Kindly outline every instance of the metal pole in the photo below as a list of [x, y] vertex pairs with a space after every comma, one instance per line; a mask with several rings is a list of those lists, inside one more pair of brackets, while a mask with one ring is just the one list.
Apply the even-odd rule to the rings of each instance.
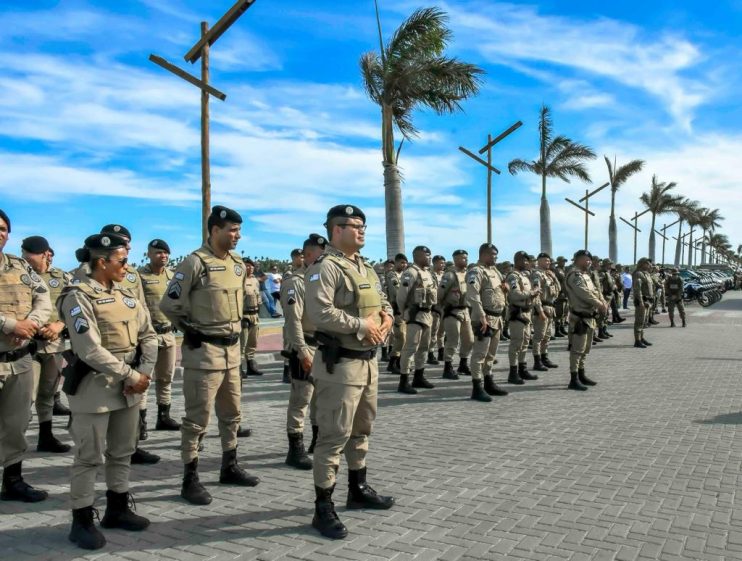
[[589, 231], [589, 189], [586, 189], [585, 204], [585, 225], [584, 248], [588, 251]]
[[492, 161], [492, 146], [490, 146], [492, 139], [491, 134], [488, 134], [487, 166], [487, 243], [492, 243], [492, 196], [491, 192], [492, 186], [492, 173], [491, 169]]
[[[201, 152], [202, 174], [202, 236], [204, 244], [208, 239], [209, 235], [207, 227], [208, 217], [210, 213], [211, 205], [210, 162], [209, 121], [209, 96], [208, 92], [202, 90], [201, 95]], [[209, 83], [209, 53], [210, 47], [207, 41], [203, 46], [201, 52], [201, 78], [205, 85]], [[208, 22], [201, 22], [201, 34], [202, 38], [208, 33]]]

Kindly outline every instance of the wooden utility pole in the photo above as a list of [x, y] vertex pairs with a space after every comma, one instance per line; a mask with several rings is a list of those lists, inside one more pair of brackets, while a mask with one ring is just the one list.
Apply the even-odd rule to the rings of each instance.
[[622, 217], [619, 217], [622, 221], [630, 226], [634, 231], [634, 249], [633, 253], [634, 265], [637, 261], [637, 234], [642, 231], [638, 227], [638, 218], [650, 211], [648, 208], [641, 213], [636, 212], [634, 216], [630, 219], [634, 224], [626, 220]]
[[665, 242], [668, 238], [666, 236], [666, 230], [670, 227], [676, 224], [681, 220], [679, 219], [670, 224], [666, 224], [661, 228], [662, 232], [663, 241], [662, 248], [662, 263], [664, 266], [665, 262]]
[[488, 133], [487, 144], [478, 151], [480, 155], [487, 152], [487, 159], [486, 161], [462, 146], [459, 146], [459, 150], [474, 160], [487, 168], [487, 243], [492, 243], [492, 173], [501, 174], [500, 170], [496, 168], [492, 165], [492, 148], [498, 143], [517, 129], [522, 126], [522, 122], [518, 121], [509, 128], [494, 138]]
[[589, 198], [610, 185], [610, 183], [606, 183], [592, 192], [586, 189], [585, 196], [579, 199], [579, 203], [584, 201], [585, 205], [584, 207], [580, 206], [577, 202], [565, 197], [565, 200], [579, 209], [584, 212], [585, 223], [584, 236], [584, 249], [588, 250], [589, 236], [589, 216], [595, 216], [595, 213], [589, 210]]
[[[202, 238], [205, 243], [209, 235], [207, 227], [207, 222], [211, 207], [210, 157], [210, 126], [209, 103], [209, 93], [203, 90], [201, 92], [201, 156], [202, 178]], [[201, 53], [201, 79], [204, 84], [209, 84], [209, 56], [210, 46], [207, 41], [202, 48]], [[208, 31], [208, 22], [201, 22], [201, 39], [205, 37]]]

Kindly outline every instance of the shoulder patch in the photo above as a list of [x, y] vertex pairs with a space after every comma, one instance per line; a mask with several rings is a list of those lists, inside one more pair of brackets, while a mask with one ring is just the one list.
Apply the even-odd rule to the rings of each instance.
[[173, 281], [169, 286], [167, 294], [169, 298], [174, 299], [179, 299], [182, 291], [182, 288], [179, 282]]
[[237, 276], [241, 276], [243, 273], [243, 269], [241, 265], [237, 264], [235, 264], [234, 269], [234, 271]]
[[137, 278], [135, 274], [133, 273], [127, 273], [125, 278], [126, 278], [127, 281], [131, 283], [135, 283]]
[[293, 297], [289, 297], [287, 301], [287, 305], [292, 305], [296, 303], [296, 299]]
[[79, 317], [74, 321], [74, 327], [75, 331], [79, 334], [83, 334], [89, 330], [89, 326], [88, 322], [85, 318]]
[[32, 270], [31, 270], [29, 274], [32, 281], [36, 283], [41, 282], [41, 280], [39, 276]]
[[53, 278], [49, 280], [49, 283], [48, 283], [51, 288], [56, 288], [60, 286], [60, 281], [55, 278]]
[[133, 298], [127, 297], [123, 297], [123, 301], [126, 306], [130, 308], [135, 308], [136, 306], [136, 300]]
[[175, 279], [180, 280], [184, 280], [185, 277], [183, 273], [181, 272], [176, 272], [174, 276]]
[[70, 317], [73, 317], [78, 315], [81, 314], [81, 308], [80, 306], [76, 306], [70, 310]]
[[20, 279], [22, 283], [28, 286], [31, 286], [32, 284], [31, 279], [29, 275], [24, 273], [24, 274], [21, 275]]
[[319, 273], [313, 273], [309, 278], [309, 282], [314, 282], [318, 280], [319, 280], [320, 276]]

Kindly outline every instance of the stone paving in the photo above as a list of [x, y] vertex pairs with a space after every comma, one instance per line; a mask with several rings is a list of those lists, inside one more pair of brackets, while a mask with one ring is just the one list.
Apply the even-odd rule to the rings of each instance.
[[[311, 472], [298, 472], [283, 465], [286, 448], [284, 425], [287, 387], [280, 382], [280, 364], [264, 354], [268, 375], [247, 382], [243, 400], [247, 420], [256, 433], [241, 443], [240, 457], [264, 481], [254, 490], [222, 486], [217, 483], [220, 448], [213, 421], [202, 457], [202, 477], [215, 499], [207, 508], [188, 505], [178, 497], [181, 469], [175, 433], [152, 432], [144, 447], [164, 457], [156, 466], [133, 466], [132, 487], [140, 512], [153, 520], [146, 532], [105, 531], [108, 547], [84, 558], [114, 560], [176, 559], [182, 561], [213, 559], [465, 560], [469, 559], [600, 560], [742, 559], [742, 496], [736, 496], [742, 464], [742, 293], [736, 292], [711, 308], [689, 307], [689, 328], [668, 329], [667, 315], [645, 335], [655, 346], [645, 350], [632, 349], [631, 311], [625, 312], [629, 321], [613, 328], [614, 338], [597, 346], [589, 358], [588, 371], [600, 384], [586, 393], [568, 392], [565, 342], [554, 341], [551, 357], [561, 367], [522, 387], [506, 386], [512, 394], [486, 405], [469, 401], [470, 381], [440, 381], [441, 366], [427, 370], [437, 387], [414, 397], [395, 393], [396, 377], [382, 373], [378, 416], [368, 460], [370, 482], [379, 490], [396, 496], [399, 506], [384, 512], [345, 511], [346, 469], [342, 465], [336, 494], [339, 514], [351, 531], [347, 540], [334, 542], [321, 538], [310, 526], [313, 504]], [[71, 458], [31, 452], [24, 465], [28, 481], [51, 492], [49, 500], [35, 505], [0, 502], [0, 560], [75, 559], [83, 553], [66, 540], [70, 522], [67, 480]], [[505, 360], [497, 366], [497, 381], [505, 381]], [[28, 439], [33, 451], [36, 443], [35, 419]], [[60, 418], [55, 419], [57, 433], [67, 438]], [[97, 506], [104, 506], [102, 482]], [[182, 399], [173, 406], [181, 414]]]

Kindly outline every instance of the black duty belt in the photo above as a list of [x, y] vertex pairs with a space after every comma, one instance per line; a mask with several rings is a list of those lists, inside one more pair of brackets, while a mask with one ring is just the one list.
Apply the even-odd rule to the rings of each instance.
[[12, 351], [0, 352], [0, 363], [10, 363], [15, 362], [19, 360], [29, 354], [35, 353], [37, 349], [37, 342], [32, 340], [29, 344], [22, 348], [18, 349]]
[[243, 313], [250, 314], [255, 314], [259, 313], [259, 307], [257, 308], [247, 308], [243, 310]]
[[318, 347], [318, 342], [316, 338], [313, 336], [304, 334], [304, 338], [305, 344], [308, 346], [314, 347]]
[[430, 307], [418, 307], [417, 310], [419, 312], [430, 312], [432, 308]]
[[484, 309], [485, 314], [490, 315], [497, 316], [501, 315], [504, 309], [505, 308], [498, 310], [500, 311]]
[[[360, 360], [370, 360], [376, 356], [376, 348], [369, 350], [363, 351], [344, 348], [338, 348], [338, 352], [337, 356], [341, 358], [353, 359]], [[319, 348], [320, 350], [324, 347], [320, 346]]]
[[570, 313], [573, 314], [578, 317], [585, 319], [589, 319], [597, 317], [597, 312], [585, 313], [587, 312], [578, 312], [574, 310], [570, 310]]
[[202, 334], [199, 335], [201, 341], [220, 346], [230, 347], [238, 343], [240, 339], [239, 334], [233, 334], [229, 336], [213, 336]]
[[154, 325], [154, 330], [156, 334], [160, 334], [161, 335], [171, 333], [174, 329], [172, 325]]
[[550, 307], [554, 307], [555, 305], [556, 304], [552, 301], [550, 302], [542, 302], [542, 305], [545, 306]]

